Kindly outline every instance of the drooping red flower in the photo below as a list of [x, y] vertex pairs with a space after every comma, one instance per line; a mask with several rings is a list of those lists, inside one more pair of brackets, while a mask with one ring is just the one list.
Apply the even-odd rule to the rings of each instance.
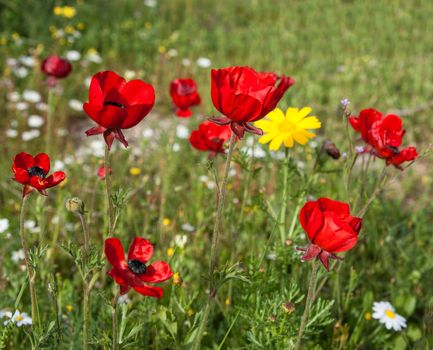
[[206, 121], [199, 125], [199, 128], [191, 133], [189, 140], [192, 146], [197, 149], [201, 151], [206, 151], [210, 152], [214, 154], [219, 153], [224, 153], [224, 143], [228, 141], [231, 138], [232, 132], [231, 128], [227, 125], [219, 125]]
[[129, 248], [128, 256], [128, 260], [125, 259], [125, 255], [122, 244], [118, 238], [109, 238], [105, 240], [104, 251], [107, 259], [112, 266], [111, 270], [108, 273], [120, 287], [120, 295], [126, 294], [132, 288], [142, 295], [160, 298], [163, 296], [163, 288], [148, 285], [148, 283], [157, 283], [165, 281], [172, 277], [173, 273], [170, 267], [166, 262], [160, 261], [156, 261], [149, 265], [146, 265], [153, 254], [153, 246], [148, 240], [136, 236]]
[[326, 198], [319, 198], [319, 200], [307, 202], [301, 210], [299, 215], [301, 224], [311, 242], [309, 246], [305, 248], [297, 248], [306, 253], [301, 257], [304, 261], [318, 258], [328, 271], [329, 259], [338, 259], [336, 253], [344, 252], [350, 250], [356, 245], [359, 233], [362, 223], [362, 219], [357, 217], [351, 216], [348, 204]]
[[154, 105], [155, 99], [154, 87], [140, 80], [132, 80], [128, 82], [122, 77], [111, 71], [106, 71], [95, 74], [92, 78], [89, 90], [89, 102], [84, 103], [83, 107], [88, 116], [99, 125], [86, 131], [86, 135], [90, 135], [103, 134], [109, 150], [116, 137], [126, 148], [128, 144], [123, 134], [122, 129], [128, 129], [133, 127], [139, 123], [150, 111]]
[[369, 145], [368, 149], [376, 156], [385, 160], [387, 165], [393, 165], [402, 171], [401, 164], [408, 161], [412, 161], [416, 159], [418, 155], [415, 147], [408, 147], [400, 149], [405, 132], [401, 118], [395, 114], [391, 114], [384, 116], [378, 111], [374, 109], [367, 109], [361, 111], [358, 117], [350, 116], [349, 121], [355, 131], [359, 132], [365, 142]]
[[64, 78], [68, 76], [72, 70], [72, 66], [70, 62], [66, 59], [56, 55], [49, 56], [42, 62], [41, 67], [42, 72], [47, 75], [59, 79]]
[[64, 171], [58, 171], [47, 177], [47, 175], [50, 169], [50, 159], [48, 155], [44, 153], [39, 153], [34, 157], [27, 153], [21, 152], [14, 157], [12, 168], [14, 175], [13, 180], [24, 185], [23, 192], [23, 197], [31, 193], [35, 189], [39, 191], [42, 195], [47, 195], [46, 189], [56, 186], [66, 178]]
[[215, 123], [222, 125], [230, 124], [233, 131], [239, 138], [243, 137], [245, 131], [261, 135], [264, 132], [248, 123], [261, 119], [274, 109], [288, 88], [296, 82], [290, 77], [283, 76], [279, 77], [275, 73], [261, 72], [257, 72], [253, 69], [249, 67], [243, 67], [235, 66], [211, 71], [211, 95], [213, 103], [216, 109], [223, 114], [223, 117], [210, 118]]
[[193, 79], [189, 78], [180, 78], [171, 82], [170, 87], [170, 93], [173, 103], [177, 107], [176, 111], [176, 115], [180, 117], [189, 117], [193, 114], [189, 108], [200, 104], [201, 100], [199, 95], [197, 91], [197, 84]]

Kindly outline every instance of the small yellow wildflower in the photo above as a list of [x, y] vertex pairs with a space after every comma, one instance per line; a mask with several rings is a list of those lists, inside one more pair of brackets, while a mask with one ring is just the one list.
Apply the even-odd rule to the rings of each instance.
[[74, 308], [71, 304], [67, 304], [65, 307], [68, 313], [69, 312], [70, 313], [71, 312], [75, 309]]
[[169, 257], [173, 256], [174, 252], [174, 248], [171, 247], [167, 249], [167, 256]]
[[62, 16], [63, 12], [63, 8], [59, 6], [55, 6], [53, 9], [53, 13], [58, 16]]
[[372, 319], [372, 316], [370, 312], [366, 312], [368, 313], [365, 313], [364, 317], [366, 318], [364, 319], [368, 321]]
[[81, 31], [85, 29], [85, 24], [83, 22], [79, 22], [79, 24], [78, 22], [76, 26], [77, 28], [77, 29]]
[[164, 54], [167, 50], [167, 48], [165, 46], [161, 45], [160, 47], [159, 45], [158, 51], [159, 53]]
[[187, 311], [187, 315], [191, 317], [193, 314], [194, 316], [194, 312], [193, 309], [189, 308]]
[[226, 298], [225, 303], [226, 306], [228, 306], [232, 303], [231, 302], [230, 298]]
[[140, 175], [141, 171], [141, 169], [136, 167], [131, 167], [129, 170], [129, 171], [132, 176], [136, 176]]
[[20, 38], [20, 37], [19, 33], [15, 32], [11, 35], [11, 36], [14, 41], [18, 41]]
[[162, 225], [165, 226], [169, 226], [171, 224], [171, 220], [168, 218], [164, 218], [162, 222]]
[[75, 30], [73, 26], [69, 25], [67, 25], [64, 29], [65, 32], [69, 34], [71, 34], [75, 32]]
[[181, 286], [183, 281], [181, 277], [179, 272], [177, 272], [173, 274], [173, 284], [176, 286]]
[[305, 107], [301, 109], [295, 108], [288, 108], [285, 115], [281, 109], [277, 108], [268, 114], [265, 119], [260, 120], [254, 123], [254, 125], [263, 130], [264, 134], [258, 141], [262, 144], [270, 143], [270, 150], [275, 151], [279, 149], [284, 142], [285, 147], [292, 148], [296, 142], [304, 146], [311, 138], [313, 138], [317, 135], [307, 130], [320, 128], [321, 124], [317, 117], [307, 115], [313, 110], [309, 107]]
[[67, 18], [71, 18], [75, 16], [76, 12], [75, 8], [71, 6], [64, 6], [63, 9], [63, 16]]

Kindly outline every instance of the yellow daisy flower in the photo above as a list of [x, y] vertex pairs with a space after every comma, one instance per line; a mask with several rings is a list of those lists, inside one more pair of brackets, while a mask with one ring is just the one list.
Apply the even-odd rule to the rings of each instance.
[[288, 108], [285, 115], [281, 109], [277, 108], [268, 114], [265, 118], [254, 123], [255, 126], [263, 130], [264, 134], [258, 141], [262, 144], [270, 143], [270, 150], [275, 151], [279, 149], [284, 142], [285, 147], [290, 148], [294, 146], [295, 142], [304, 145], [312, 138], [316, 136], [315, 134], [306, 130], [317, 129], [321, 127], [321, 123], [316, 116], [308, 116], [313, 109], [309, 107], [304, 107], [300, 109], [296, 108]]

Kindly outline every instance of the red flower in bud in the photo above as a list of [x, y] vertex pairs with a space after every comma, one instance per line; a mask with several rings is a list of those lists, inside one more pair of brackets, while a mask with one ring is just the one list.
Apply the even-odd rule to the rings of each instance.
[[[105, 166], [101, 166], [98, 170], [97, 175], [101, 180], [104, 180], [106, 175], [106, 173]], [[112, 168], [109, 169], [109, 174], [112, 174]]]
[[27, 153], [22, 152], [16, 155], [13, 162], [12, 169], [14, 175], [13, 180], [24, 185], [23, 192], [23, 197], [31, 193], [35, 189], [39, 191], [42, 195], [47, 195], [46, 189], [56, 186], [65, 179], [65, 173], [61, 171], [58, 171], [47, 177], [47, 175], [50, 169], [50, 159], [48, 155], [44, 153], [38, 154], [34, 157]]
[[199, 125], [198, 130], [194, 130], [191, 134], [189, 140], [192, 146], [197, 149], [203, 151], [207, 151], [215, 154], [218, 153], [224, 153], [224, 143], [228, 141], [231, 138], [232, 132], [228, 125], [217, 125], [208, 121], [205, 121]]
[[41, 68], [42, 72], [47, 75], [58, 79], [67, 77], [72, 70], [72, 66], [70, 62], [66, 59], [56, 55], [51, 55], [46, 58], [42, 63]]
[[212, 118], [210, 119], [215, 123], [222, 125], [230, 124], [233, 131], [239, 138], [243, 137], [245, 131], [261, 135], [264, 132], [248, 123], [261, 119], [274, 109], [288, 88], [296, 82], [292, 78], [284, 76], [279, 77], [274, 73], [257, 72], [253, 69], [249, 67], [230, 67], [211, 71], [211, 95], [213, 103], [216, 109], [225, 116]]
[[88, 116], [99, 125], [86, 131], [87, 136], [103, 133], [106, 144], [110, 149], [115, 137], [127, 148], [128, 144], [121, 130], [135, 127], [151, 110], [155, 101], [155, 94], [152, 85], [146, 83], [140, 80], [132, 80], [128, 82], [117, 74], [111, 71], [105, 71], [95, 74], [92, 78], [89, 91], [89, 102], [84, 103], [83, 107]]
[[405, 132], [401, 118], [395, 114], [391, 114], [384, 116], [378, 111], [373, 109], [367, 109], [360, 112], [359, 117], [349, 116], [349, 121], [354, 129], [361, 134], [362, 138], [370, 147], [371, 152], [378, 157], [384, 159], [387, 165], [393, 165], [402, 171], [401, 164], [405, 162], [415, 160], [418, 155], [415, 147], [408, 147], [400, 149]]
[[111, 270], [108, 273], [120, 287], [120, 295], [126, 294], [132, 288], [142, 295], [160, 298], [164, 295], [162, 288], [149, 285], [146, 283], [157, 283], [165, 281], [172, 277], [173, 274], [170, 267], [166, 262], [160, 261], [156, 261], [149, 265], [146, 265], [153, 254], [153, 247], [151, 243], [145, 239], [140, 237], [135, 237], [129, 249], [128, 256], [128, 260], [126, 260], [122, 244], [118, 238], [109, 238], [105, 240], [104, 251], [107, 259], [112, 266]]
[[170, 87], [170, 93], [173, 103], [177, 107], [176, 111], [176, 115], [180, 117], [189, 117], [193, 114], [189, 108], [200, 104], [201, 100], [199, 95], [197, 91], [197, 85], [194, 80], [189, 78], [184, 79], [177, 79], [171, 82]]
[[311, 201], [306, 203], [300, 212], [300, 221], [303, 228], [307, 234], [311, 244], [306, 248], [297, 248], [305, 253], [302, 257], [302, 261], [310, 260], [317, 257], [328, 271], [329, 259], [338, 259], [336, 253], [344, 252], [350, 250], [356, 245], [359, 231], [361, 230], [362, 219], [350, 215], [349, 204], [326, 198], [321, 198], [316, 201]]

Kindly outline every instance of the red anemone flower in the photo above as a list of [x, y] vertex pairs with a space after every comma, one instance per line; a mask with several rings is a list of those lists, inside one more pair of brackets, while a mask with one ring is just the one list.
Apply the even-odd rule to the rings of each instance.
[[206, 151], [210, 152], [214, 154], [221, 153], [225, 153], [224, 147], [224, 143], [228, 141], [231, 138], [232, 132], [228, 125], [217, 125], [208, 121], [205, 121], [199, 125], [198, 130], [194, 130], [191, 134], [189, 140], [192, 146], [197, 149], [202, 151]]
[[86, 131], [86, 135], [90, 135], [103, 134], [109, 150], [116, 137], [126, 148], [128, 144], [121, 130], [135, 127], [150, 111], [154, 105], [155, 99], [154, 87], [140, 80], [132, 80], [128, 82], [122, 77], [111, 71], [105, 71], [95, 74], [92, 78], [89, 90], [89, 102], [84, 103], [83, 107], [88, 116], [99, 125]]
[[369, 146], [369, 150], [376, 156], [385, 160], [387, 165], [393, 165], [402, 171], [401, 164], [405, 162], [415, 160], [418, 155], [415, 147], [408, 147], [400, 149], [405, 132], [401, 118], [395, 114], [391, 114], [384, 116], [378, 111], [374, 109], [367, 109], [361, 111], [358, 117], [350, 116], [349, 121], [355, 131], [359, 132], [364, 140]]
[[23, 192], [23, 197], [31, 193], [35, 189], [39, 191], [42, 195], [47, 195], [46, 189], [49, 188], [54, 187], [65, 179], [65, 173], [61, 171], [58, 171], [47, 177], [47, 175], [50, 169], [50, 159], [48, 155], [44, 153], [38, 154], [34, 157], [27, 153], [22, 152], [16, 155], [13, 160], [12, 170], [14, 174], [13, 180], [24, 185]]
[[189, 108], [200, 104], [201, 100], [199, 95], [197, 91], [197, 86], [196, 82], [192, 79], [188, 78], [180, 79], [180, 78], [171, 82], [170, 87], [170, 93], [173, 103], [177, 108], [176, 115], [180, 117], [189, 117], [193, 114]]
[[211, 71], [211, 95], [213, 103], [216, 109], [223, 114], [223, 117], [215, 117], [210, 119], [215, 123], [222, 125], [230, 124], [233, 131], [239, 138], [243, 137], [245, 131], [261, 135], [264, 132], [248, 123], [261, 119], [274, 109], [288, 88], [296, 82], [290, 77], [283, 76], [279, 77], [275, 73], [261, 72], [257, 72], [253, 69], [249, 67], [236, 67], [230, 67]]
[[301, 257], [304, 261], [318, 258], [328, 271], [329, 259], [338, 259], [336, 253], [344, 252], [350, 250], [356, 245], [359, 233], [362, 223], [362, 219], [357, 217], [351, 216], [348, 204], [326, 198], [321, 198], [316, 201], [307, 202], [301, 210], [299, 215], [301, 224], [307, 234], [311, 244], [305, 248], [297, 248], [306, 253]]
[[49, 56], [42, 62], [41, 67], [42, 72], [47, 75], [58, 79], [67, 77], [72, 70], [72, 66], [70, 62], [66, 59], [56, 55]]
[[120, 287], [120, 295], [126, 294], [132, 288], [142, 295], [160, 298], [163, 296], [163, 288], [148, 285], [147, 283], [157, 283], [165, 281], [172, 277], [173, 274], [170, 267], [166, 262], [160, 261], [156, 261], [149, 265], [146, 265], [153, 254], [153, 246], [148, 240], [136, 236], [129, 248], [128, 256], [128, 260], [125, 259], [125, 255], [122, 244], [118, 238], [109, 238], [105, 240], [104, 251], [107, 259], [112, 266], [111, 270], [108, 273]]

